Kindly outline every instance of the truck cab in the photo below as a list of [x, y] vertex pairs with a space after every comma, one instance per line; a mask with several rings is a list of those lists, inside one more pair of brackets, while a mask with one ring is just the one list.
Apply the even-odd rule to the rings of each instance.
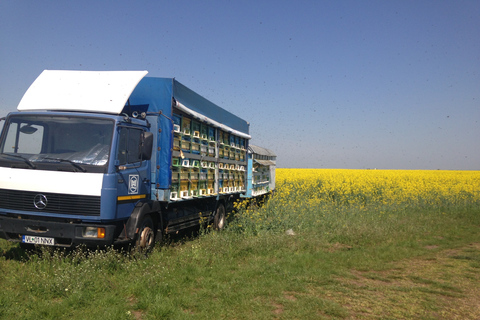
[[93, 245], [108, 245], [118, 238], [122, 222], [133, 212], [133, 206], [139, 199], [150, 199], [150, 161], [152, 142], [152, 135], [149, 130], [147, 121], [132, 119], [127, 116], [120, 116], [65, 112], [15, 112], [7, 117], [0, 143], [0, 202], [2, 213], [0, 217], [0, 227], [8, 223], [8, 231], [3, 228], [1, 236], [6, 239], [38, 244], [53, 244], [63, 246], [69, 246], [81, 243]]

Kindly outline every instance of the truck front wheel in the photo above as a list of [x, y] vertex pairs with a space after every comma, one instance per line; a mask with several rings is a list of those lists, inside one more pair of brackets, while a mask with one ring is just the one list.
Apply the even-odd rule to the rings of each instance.
[[150, 215], [146, 215], [143, 219], [140, 225], [135, 246], [138, 251], [144, 252], [149, 251], [154, 247], [155, 243], [155, 231], [153, 221]]
[[216, 230], [221, 230], [225, 227], [226, 219], [225, 206], [221, 203], [219, 204], [218, 204], [214, 217], [213, 224], [213, 228]]

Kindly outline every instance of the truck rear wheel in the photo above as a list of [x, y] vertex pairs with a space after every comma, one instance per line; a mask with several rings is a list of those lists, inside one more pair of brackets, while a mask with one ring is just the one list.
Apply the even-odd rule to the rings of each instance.
[[226, 221], [226, 217], [225, 206], [221, 203], [219, 204], [218, 204], [214, 217], [213, 224], [213, 228], [216, 230], [220, 230], [224, 229]]
[[154, 248], [155, 242], [155, 231], [153, 221], [150, 215], [146, 215], [143, 219], [140, 225], [135, 246], [138, 251], [145, 252], [149, 251]]

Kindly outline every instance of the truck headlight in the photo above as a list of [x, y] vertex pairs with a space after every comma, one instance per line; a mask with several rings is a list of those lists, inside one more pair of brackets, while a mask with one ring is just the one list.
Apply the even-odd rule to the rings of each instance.
[[82, 233], [83, 237], [90, 238], [105, 238], [105, 228], [101, 227], [84, 227]]

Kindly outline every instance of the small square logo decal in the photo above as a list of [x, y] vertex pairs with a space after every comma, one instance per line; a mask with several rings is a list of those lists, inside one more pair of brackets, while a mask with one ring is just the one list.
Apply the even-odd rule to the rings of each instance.
[[128, 194], [138, 194], [139, 182], [139, 175], [129, 175], [129, 183]]

